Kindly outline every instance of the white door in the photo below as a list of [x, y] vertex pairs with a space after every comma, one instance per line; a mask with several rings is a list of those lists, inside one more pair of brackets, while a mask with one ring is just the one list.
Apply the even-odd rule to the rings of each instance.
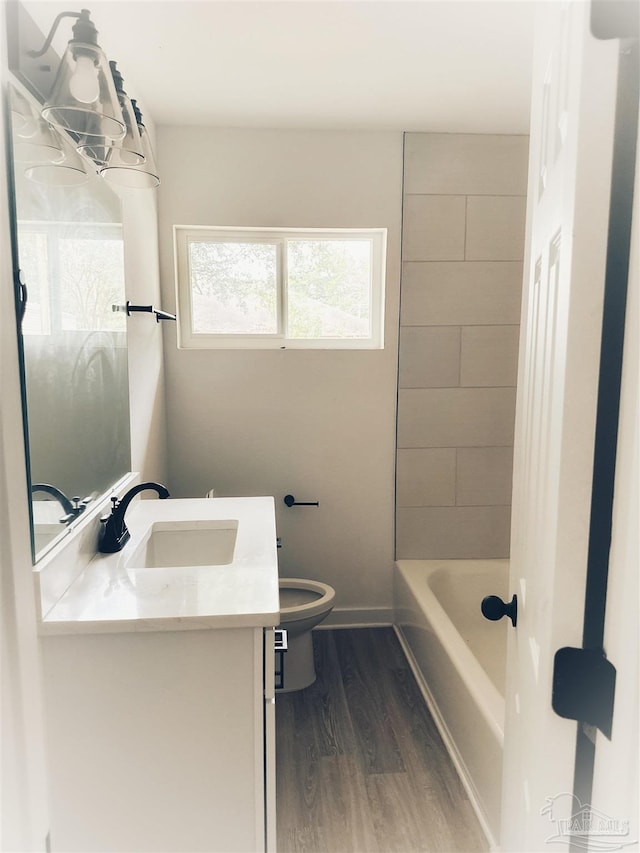
[[559, 821], [575, 812], [572, 796], [577, 723], [557, 716], [551, 708], [553, 656], [561, 646], [581, 647], [587, 555], [614, 118], [618, 41], [602, 42], [590, 36], [588, 3], [578, 1], [569, 3], [538, 3], [533, 78], [527, 240], [516, 423], [510, 592], [518, 594], [518, 628], [509, 631], [501, 849], [508, 852], [568, 850]]

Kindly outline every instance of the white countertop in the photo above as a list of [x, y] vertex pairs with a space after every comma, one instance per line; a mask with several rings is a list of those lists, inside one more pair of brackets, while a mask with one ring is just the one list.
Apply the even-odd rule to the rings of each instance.
[[[41, 630], [43, 634], [109, 633], [243, 627], [276, 626], [279, 622], [279, 598], [274, 501], [272, 497], [135, 500], [126, 512], [126, 522], [131, 538], [121, 551], [114, 554], [97, 554], [42, 620]], [[229, 565], [155, 568], [126, 568], [127, 563], [155, 522], [204, 521], [217, 519], [238, 519], [238, 529], [233, 560]]]

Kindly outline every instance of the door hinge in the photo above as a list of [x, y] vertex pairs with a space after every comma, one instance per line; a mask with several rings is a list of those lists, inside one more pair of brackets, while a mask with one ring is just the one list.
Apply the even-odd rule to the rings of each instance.
[[612, 724], [616, 676], [616, 669], [606, 657], [602, 649], [588, 649], [565, 647], [557, 651], [554, 658], [552, 697], [552, 708], [559, 716], [596, 726], [607, 738], [611, 739]]

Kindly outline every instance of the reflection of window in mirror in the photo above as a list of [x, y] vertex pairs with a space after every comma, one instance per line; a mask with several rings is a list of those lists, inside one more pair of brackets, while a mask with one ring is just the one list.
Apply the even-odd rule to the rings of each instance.
[[40, 119], [38, 106], [27, 92], [15, 88], [12, 97], [13, 160], [17, 254], [16, 266], [21, 269], [28, 296], [20, 337], [24, 368], [23, 374], [30, 486], [47, 486], [32, 493], [32, 511], [36, 560], [84, 512], [130, 470], [130, 447], [126, 315], [112, 308], [125, 304], [124, 251], [119, 199], [90, 166], [80, 168], [81, 180], [59, 179], [58, 167], [73, 160], [53, 157], [51, 152], [70, 149], [69, 140], [63, 140]]
[[[23, 335], [37, 334], [45, 335], [61, 331], [79, 330], [96, 331], [126, 331], [125, 314], [113, 312], [112, 306], [121, 302], [124, 290], [123, 267], [123, 243], [120, 225], [106, 223], [102, 225], [39, 223], [25, 221], [19, 223], [21, 268], [25, 278], [29, 283], [29, 297], [22, 327]], [[56, 300], [52, 299], [51, 282], [57, 282], [59, 291]]]

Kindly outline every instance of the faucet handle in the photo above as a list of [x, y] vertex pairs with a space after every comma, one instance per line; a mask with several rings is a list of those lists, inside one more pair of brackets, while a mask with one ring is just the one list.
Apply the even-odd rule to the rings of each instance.
[[102, 523], [106, 523], [113, 515], [118, 505], [119, 501], [118, 497], [114, 495], [111, 498], [111, 512], [104, 515], [100, 517], [99, 521]]

